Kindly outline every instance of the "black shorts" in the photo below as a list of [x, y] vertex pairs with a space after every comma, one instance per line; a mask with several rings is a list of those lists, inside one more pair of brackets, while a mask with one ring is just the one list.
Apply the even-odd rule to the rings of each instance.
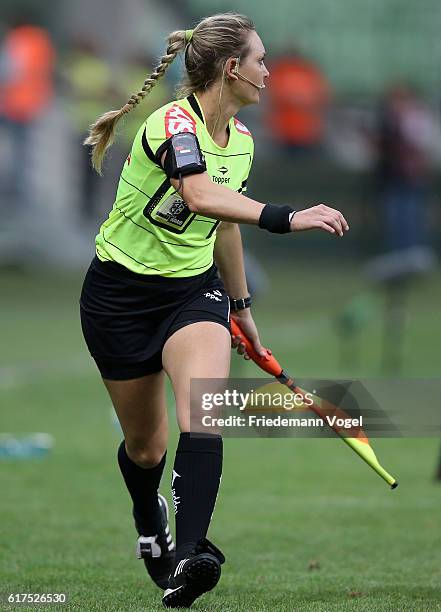
[[201, 275], [185, 278], [173, 278], [139, 275], [114, 262], [102, 262], [95, 256], [86, 274], [80, 300], [81, 325], [88, 348], [98, 367], [103, 378], [114, 380], [127, 380], [160, 371], [162, 367], [162, 349], [167, 339], [177, 330], [189, 324], [200, 321], [211, 321], [221, 324], [230, 332], [229, 313], [229, 301], [222, 281], [219, 277], [215, 265]]

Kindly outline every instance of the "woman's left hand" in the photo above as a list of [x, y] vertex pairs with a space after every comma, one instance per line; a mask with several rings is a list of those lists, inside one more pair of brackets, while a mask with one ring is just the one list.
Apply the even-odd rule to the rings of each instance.
[[[231, 318], [235, 320], [252, 343], [254, 348], [258, 354], [262, 356], [266, 355], [266, 352], [263, 346], [261, 345], [257, 329], [249, 308], [231, 313]], [[249, 360], [250, 358], [246, 351], [243, 339], [240, 335], [236, 336], [232, 335], [232, 348], [237, 348], [238, 355], [243, 355], [245, 359]]]

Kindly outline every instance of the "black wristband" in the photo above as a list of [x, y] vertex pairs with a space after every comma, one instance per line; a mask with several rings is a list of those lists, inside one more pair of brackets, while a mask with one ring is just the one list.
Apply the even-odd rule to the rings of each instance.
[[286, 233], [290, 232], [290, 214], [295, 212], [293, 208], [287, 205], [281, 205], [281, 206], [268, 203], [266, 204], [261, 213], [258, 224], [260, 228], [265, 229], [273, 233]]
[[231, 310], [234, 311], [242, 310], [250, 307], [252, 303], [252, 299], [251, 296], [249, 296], [245, 298], [236, 298], [236, 299], [229, 297], [230, 307]]

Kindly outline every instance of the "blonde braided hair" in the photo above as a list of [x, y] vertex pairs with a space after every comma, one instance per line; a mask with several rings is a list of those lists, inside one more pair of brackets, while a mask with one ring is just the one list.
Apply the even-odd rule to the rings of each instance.
[[103, 160], [106, 152], [114, 140], [116, 125], [121, 118], [140, 103], [164, 74], [179, 52], [186, 52], [184, 57], [186, 72], [185, 78], [178, 91], [178, 96], [183, 97], [195, 92], [206, 90], [223, 74], [223, 67], [228, 57], [240, 57], [244, 59], [248, 52], [248, 34], [256, 28], [252, 21], [246, 16], [232, 12], [218, 14], [202, 19], [193, 30], [182, 30], [171, 33], [168, 37], [168, 44], [166, 52], [153, 72], [145, 81], [141, 90], [131, 96], [127, 103], [119, 110], [104, 113], [90, 128], [89, 133], [83, 144], [92, 145], [92, 165], [101, 174]]
[[168, 45], [165, 53], [160, 59], [159, 63], [151, 74], [144, 82], [144, 84], [140, 91], [132, 95], [125, 105], [121, 109], [107, 112], [98, 118], [97, 121], [90, 126], [88, 137], [84, 140], [84, 144], [92, 146], [92, 150], [91, 157], [93, 166], [98, 173], [102, 175], [102, 166], [104, 157], [107, 150], [113, 143], [115, 136], [115, 129], [118, 122], [123, 116], [132, 110], [148, 95], [159, 79], [163, 77], [166, 71], [179, 52], [184, 51], [187, 43], [188, 35], [188, 31], [183, 30], [171, 33], [168, 37]]

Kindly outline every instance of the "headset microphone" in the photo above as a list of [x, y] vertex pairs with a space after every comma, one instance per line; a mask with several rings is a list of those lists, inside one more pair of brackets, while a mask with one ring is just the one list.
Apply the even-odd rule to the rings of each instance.
[[250, 84], [256, 88], [260, 90], [265, 89], [266, 86], [264, 84], [260, 85], [257, 84], [252, 81], [243, 75], [239, 72], [239, 64], [240, 58], [236, 58], [236, 64], [233, 70], [233, 73], [239, 77], [242, 80]]
[[263, 84], [264, 85], [259, 85], [253, 82], [237, 71], [235, 73], [238, 77], [244, 81], [245, 81], [253, 86], [258, 89], [261, 90], [261, 89], [265, 89], [266, 86]]

